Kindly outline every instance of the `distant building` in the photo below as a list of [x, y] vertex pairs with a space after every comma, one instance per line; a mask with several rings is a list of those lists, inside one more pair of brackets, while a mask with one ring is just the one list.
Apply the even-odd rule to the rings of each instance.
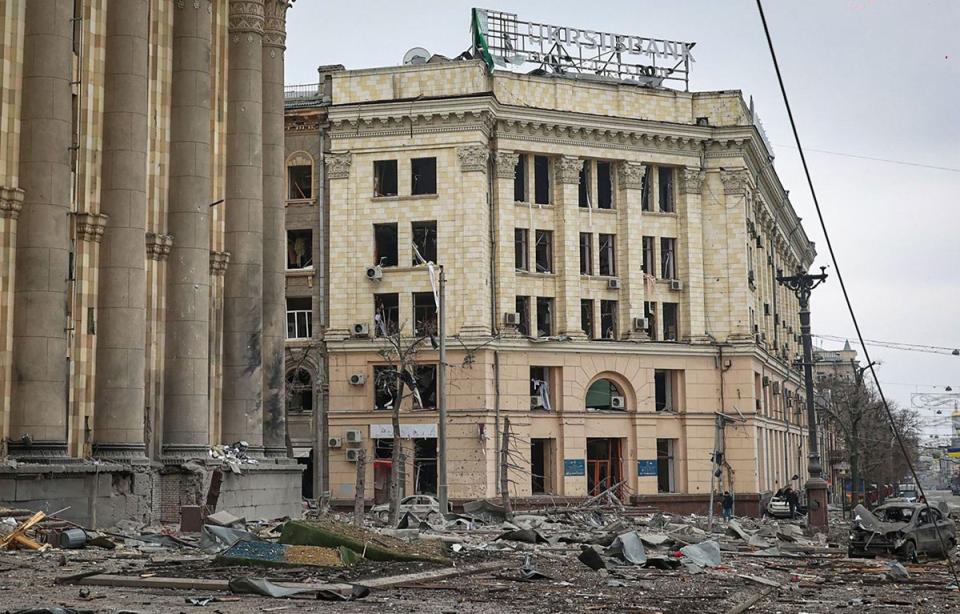
[[[351, 501], [355, 476], [352, 450], [367, 450], [369, 498], [384, 501], [390, 461], [392, 399], [381, 383], [383, 332], [435, 332], [436, 316], [430, 278], [413, 253], [444, 266], [447, 278], [449, 484], [454, 501], [496, 495], [498, 434], [504, 416], [512, 420], [512, 492], [518, 496], [584, 497], [620, 481], [643, 501], [702, 510], [712, 484], [712, 452], [724, 448], [723, 484], [744, 495], [777, 489], [806, 474], [807, 436], [801, 376], [794, 363], [800, 352], [797, 299], [773, 279], [780, 271], [808, 270], [815, 256], [740, 91], [686, 92], [574, 77], [490, 72], [481, 60], [447, 61], [437, 57], [423, 65], [323, 72], [320, 85], [287, 87], [288, 357], [288, 383], [329, 381], [326, 448], [330, 494], [335, 503]], [[403, 401], [407, 494], [436, 491], [436, 354], [427, 345], [418, 372], [419, 402]], [[308, 448], [316, 429], [307, 417], [320, 395], [287, 398], [291, 443]], [[330, 370], [326, 379], [312, 359], [297, 361], [323, 334]], [[313, 318], [310, 330], [302, 329], [303, 313]], [[718, 433], [718, 412], [729, 417]], [[319, 296], [328, 274], [328, 296]]]

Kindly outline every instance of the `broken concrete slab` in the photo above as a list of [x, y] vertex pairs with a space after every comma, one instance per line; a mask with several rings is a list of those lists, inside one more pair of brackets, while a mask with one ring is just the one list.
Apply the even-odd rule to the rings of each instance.
[[424, 540], [404, 541], [351, 525], [334, 521], [328, 518], [322, 521], [291, 521], [284, 524], [279, 540], [281, 544], [294, 545], [317, 546], [330, 548], [341, 547], [349, 549], [365, 558], [378, 561], [425, 561], [450, 564], [449, 560], [443, 553], [442, 543]]
[[347, 548], [338, 549], [313, 546], [292, 546], [267, 542], [242, 541], [234, 545], [216, 557], [215, 563], [232, 565], [277, 566], [337, 567], [350, 564], [358, 558]]

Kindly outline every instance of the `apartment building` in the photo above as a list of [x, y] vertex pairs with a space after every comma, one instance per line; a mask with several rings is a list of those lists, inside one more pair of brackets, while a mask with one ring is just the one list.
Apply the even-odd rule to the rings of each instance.
[[[436, 335], [435, 263], [446, 275], [448, 481], [452, 500], [497, 495], [502, 424], [509, 417], [510, 490], [517, 497], [583, 497], [621, 482], [620, 495], [667, 506], [702, 506], [714, 486], [746, 494], [773, 490], [806, 473], [806, 426], [800, 373], [794, 364], [800, 351], [797, 300], [774, 281], [777, 273], [808, 269], [816, 255], [774, 170], [771, 154], [740, 91], [682, 92], [618, 81], [488, 70], [483, 61], [434, 59], [422, 65], [356, 70], [322, 69], [320, 86], [288, 88], [287, 131], [288, 251], [301, 257], [307, 221], [327, 219], [330, 235], [322, 248], [312, 232], [314, 260], [324, 252], [329, 286], [322, 324], [329, 385], [324, 411], [330, 495], [334, 501], [350, 501], [354, 493], [356, 450], [366, 449], [368, 499], [385, 501], [392, 442], [390, 372], [383, 350], [392, 335], [410, 338]], [[437, 353], [428, 342], [416, 353], [415, 396], [400, 400], [406, 493], [434, 493], [437, 481]], [[318, 279], [296, 267], [287, 273], [288, 352], [301, 343], [300, 312], [312, 313], [315, 339], [319, 306], [302, 302], [305, 279]], [[306, 175], [312, 177], [309, 203], [299, 186]], [[326, 209], [294, 223], [302, 210]], [[308, 371], [310, 382], [325, 377]]]

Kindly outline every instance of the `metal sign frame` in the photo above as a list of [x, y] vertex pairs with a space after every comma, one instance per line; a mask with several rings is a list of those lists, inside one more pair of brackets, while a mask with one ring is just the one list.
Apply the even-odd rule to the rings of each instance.
[[695, 43], [620, 34], [518, 20], [516, 14], [502, 11], [474, 8], [472, 18], [475, 55], [483, 57], [492, 70], [493, 64], [505, 67], [521, 67], [534, 64], [541, 70], [552, 73], [589, 75], [634, 82], [644, 85], [660, 87], [666, 82], [683, 83], [685, 92], [689, 90], [689, 66], [695, 61], [691, 53]]

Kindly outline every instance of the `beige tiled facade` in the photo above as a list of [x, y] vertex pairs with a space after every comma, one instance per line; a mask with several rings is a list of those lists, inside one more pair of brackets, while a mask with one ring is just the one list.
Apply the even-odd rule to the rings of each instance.
[[[432, 291], [426, 266], [411, 266], [412, 222], [436, 221], [438, 262], [446, 271], [449, 487], [454, 500], [497, 494], [498, 428], [508, 416], [511, 424], [511, 493], [583, 496], [606, 479], [624, 480], [627, 493], [710, 493], [713, 449], [725, 449], [722, 486], [742, 493], [774, 490], [806, 470], [806, 437], [800, 377], [793, 363], [800, 351], [797, 299], [774, 282], [776, 272], [809, 268], [815, 254], [778, 179], [767, 150], [738, 91], [690, 93], [576, 79], [487, 72], [482, 62], [465, 61], [327, 73], [316, 103], [315, 142], [323, 144], [322, 206], [329, 218], [329, 310], [322, 322], [329, 360], [329, 437], [340, 438], [342, 447], [329, 449], [329, 490], [334, 501], [352, 498], [355, 470], [346, 450], [364, 446], [368, 459], [377, 456], [375, 436], [382, 438], [391, 411], [375, 410], [374, 367], [383, 364], [374, 324], [374, 294], [397, 294], [400, 322], [412, 328], [413, 293]], [[366, 268], [375, 264], [374, 224], [397, 224], [398, 261], [377, 282], [367, 278]], [[412, 195], [411, 159], [436, 158], [436, 194]], [[405, 439], [407, 492], [432, 489], [431, 481], [417, 482], [416, 473], [433, 469], [415, 460], [424, 441]], [[601, 379], [612, 383], [624, 409], [588, 409], [588, 390]], [[374, 161], [397, 160], [397, 195], [376, 196]], [[429, 441], [437, 412], [403, 407], [400, 419]], [[550, 387], [551, 410], [531, 409], [531, 367]], [[537, 230], [552, 233], [552, 257], [547, 272], [535, 267]], [[288, 98], [287, 155], [294, 155], [305, 110], [291, 108]], [[368, 497], [384, 498], [376, 461], [368, 465]], [[517, 310], [517, 297], [530, 297], [526, 332], [509, 320]], [[517, 270], [515, 230], [527, 231], [525, 270]], [[599, 167], [610, 173], [610, 207], [600, 208]], [[547, 159], [546, 198], [537, 198], [538, 157]], [[601, 245], [613, 235], [612, 270], [600, 271]], [[590, 235], [591, 267], [581, 275], [581, 235]], [[551, 299], [549, 332], [536, 311], [537, 299]], [[588, 162], [588, 206], [580, 206], [581, 172]], [[436, 364], [437, 354], [428, 348], [418, 356], [423, 364]], [[583, 309], [595, 325], [592, 339], [583, 331]], [[526, 189], [515, 193], [516, 173], [524, 168]], [[368, 324], [372, 339], [353, 334], [360, 323]], [[349, 431], [360, 431], [362, 442], [346, 443]], [[288, 273], [288, 298], [299, 282]], [[364, 375], [363, 384], [349, 383], [352, 375]], [[320, 160], [314, 158], [315, 177], [321, 176]]]

